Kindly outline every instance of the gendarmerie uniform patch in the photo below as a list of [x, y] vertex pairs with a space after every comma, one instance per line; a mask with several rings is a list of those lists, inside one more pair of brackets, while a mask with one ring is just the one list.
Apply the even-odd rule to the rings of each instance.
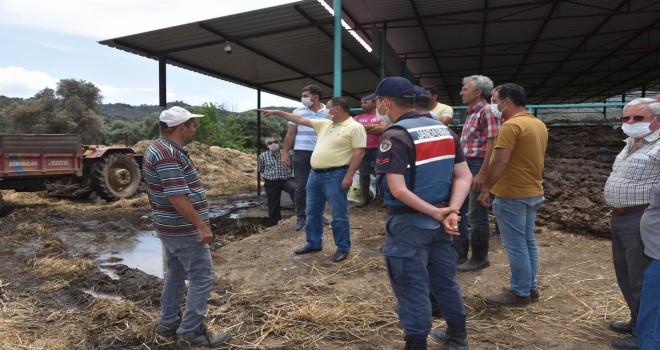
[[387, 152], [391, 149], [392, 145], [392, 143], [389, 139], [385, 139], [387, 140], [382, 141], [379, 147], [380, 152]]
[[392, 153], [388, 151], [390, 151], [392, 147], [392, 143], [389, 138], [380, 143], [379, 150], [377, 157], [375, 166], [376, 170], [384, 171], [389, 169]]

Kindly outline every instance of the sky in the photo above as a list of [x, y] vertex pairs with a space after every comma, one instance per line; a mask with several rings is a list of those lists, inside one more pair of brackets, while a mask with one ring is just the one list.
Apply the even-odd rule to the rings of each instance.
[[[156, 61], [99, 44], [98, 41], [269, 7], [292, 2], [294, 0], [264, 0], [244, 1], [221, 0], [0, 0], [0, 95], [11, 97], [30, 98], [45, 87], [54, 88], [60, 79], [76, 79], [92, 83], [100, 89], [103, 96], [103, 103], [124, 103], [132, 105], [158, 105], [158, 65]], [[200, 105], [206, 102], [221, 104], [228, 110], [239, 112], [255, 108], [257, 96], [256, 90], [167, 65], [167, 101], [181, 101], [193, 105]], [[300, 102], [262, 92], [262, 106], [299, 106]]]

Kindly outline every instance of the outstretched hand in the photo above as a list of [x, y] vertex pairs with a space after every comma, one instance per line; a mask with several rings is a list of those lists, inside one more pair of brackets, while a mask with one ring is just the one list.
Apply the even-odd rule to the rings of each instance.
[[261, 112], [262, 116], [267, 117], [271, 116], [272, 115], [277, 115], [277, 110], [258, 109], [257, 109], [257, 111]]

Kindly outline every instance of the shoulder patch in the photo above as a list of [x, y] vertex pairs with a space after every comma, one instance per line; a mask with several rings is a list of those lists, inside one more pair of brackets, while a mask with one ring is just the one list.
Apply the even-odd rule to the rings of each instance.
[[392, 145], [392, 143], [389, 139], [385, 139], [387, 140], [383, 140], [380, 144], [379, 149], [380, 152], [387, 152], [391, 149]]

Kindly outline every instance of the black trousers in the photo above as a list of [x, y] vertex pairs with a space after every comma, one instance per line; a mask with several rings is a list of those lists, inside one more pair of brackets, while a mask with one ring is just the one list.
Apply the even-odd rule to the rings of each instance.
[[637, 318], [642, 287], [642, 281], [644, 272], [650, 264], [651, 259], [644, 254], [644, 248], [640, 233], [640, 223], [643, 212], [623, 215], [613, 215], [611, 222], [612, 242], [613, 260], [617, 281], [626, 302], [630, 309], [631, 315], [631, 323], [634, 328]]
[[286, 191], [289, 195], [295, 206], [295, 201], [294, 196], [296, 187], [294, 179], [282, 180], [269, 180], [265, 179], [264, 186], [267, 196], [269, 220], [270, 225], [276, 225], [281, 218], [281, 209], [280, 204], [282, 191]]

